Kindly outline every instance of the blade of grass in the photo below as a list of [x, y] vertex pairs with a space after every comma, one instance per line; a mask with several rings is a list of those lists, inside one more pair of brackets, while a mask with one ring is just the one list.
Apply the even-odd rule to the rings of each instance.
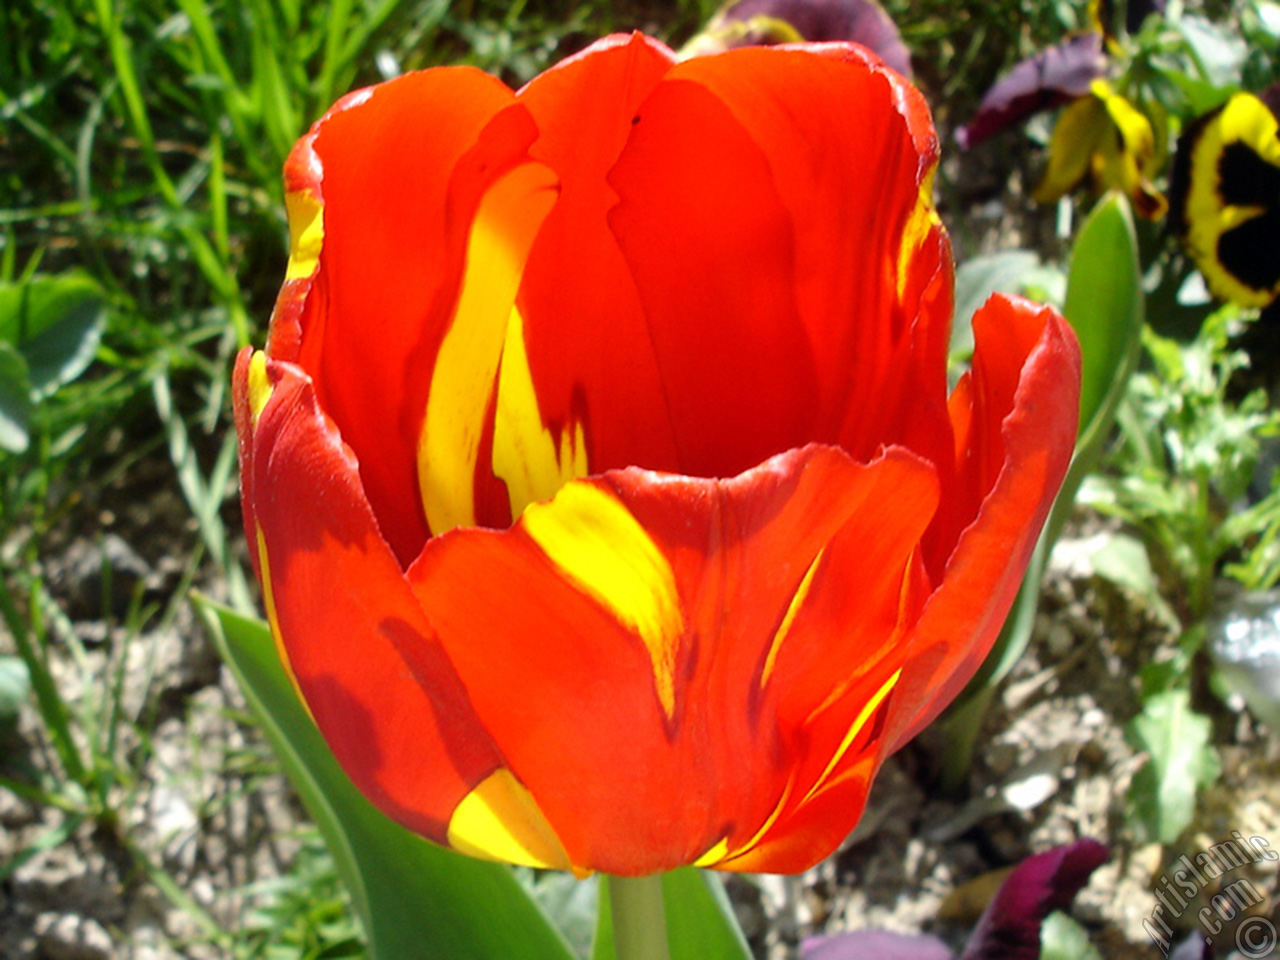
[[[55, 751], [68, 777], [76, 782], [85, 782], [88, 778], [88, 769], [71, 735], [67, 709], [42, 654], [43, 638], [39, 635], [38, 624], [32, 625], [20, 615], [6, 578], [0, 576], [0, 614], [27, 668], [40, 713]], [[36, 605], [33, 599], [31, 604], [34, 618]]]

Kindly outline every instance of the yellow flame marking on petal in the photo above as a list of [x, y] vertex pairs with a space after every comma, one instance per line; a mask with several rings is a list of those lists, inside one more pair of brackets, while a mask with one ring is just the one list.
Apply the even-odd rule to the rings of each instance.
[[728, 852], [728, 843], [727, 838], [723, 838], [713, 846], [699, 858], [695, 860], [693, 865], [697, 867], [707, 867], [718, 863], [724, 859]]
[[418, 480], [426, 517], [434, 535], [454, 528], [476, 526], [474, 484], [480, 441], [525, 263], [539, 228], [555, 201], [555, 176], [545, 165], [527, 162], [499, 178], [481, 201], [468, 241], [465, 272], [454, 317], [437, 355], [418, 447]]
[[266, 542], [261, 526], [256, 527], [256, 545], [258, 556], [264, 607], [271, 633], [281, 665], [300, 702], [314, 723], [314, 718], [299, 685], [284, 644], [275, 606]]
[[273, 388], [268, 375], [266, 365], [266, 354], [262, 351], [255, 351], [251, 356], [249, 364], [247, 382], [252, 424], [256, 426], [271, 395]]
[[447, 842], [455, 850], [477, 858], [551, 869], [570, 869], [571, 865], [566, 851], [529, 790], [507, 769], [501, 768], [491, 774], [464, 797], [451, 815], [447, 830]]
[[872, 716], [899, 681], [902, 672], [900, 668], [890, 676], [864, 705], [821, 775], [815, 781], [800, 803], [805, 804], [823, 789], [828, 778]]
[[818, 552], [808, 568], [796, 590], [780, 625], [773, 638], [764, 663], [758, 687], [763, 689], [771, 677], [779, 650], [790, 632], [794, 621], [809, 592], [816, 571], [825, 553], [825, 547]]
[[899, 300], [904, 297], [913, 261], [932, 230], [937, 227], [941, 227], [941, 220], [933, 204], [932, 198], [934, 177], [936, 172], [936, 165], [929, 170], [920, 186], [917, 201], [907, 222], [902, 236], [897, 266], [896, 287]]
[[806, 723], [810, 723], [844, 698], [848, 691], [864, 677], [881, 666], [885, 659], [901, 648], [905, 632], [910, 626], [913, 601], [918, 595], [915, 591], [915, 574], [919, 568], [919, 550], [917, 545], [905, 565], [899, 587], [897, 606], [897, 621], [888, 639], [880, 645], [873, 654], [863, 657], [857, 669], [841, 676], [833, 685], [825, 699], [807, 715]]
[[286, 194], [285, 200], [290, 234], [290, 253], [286, 270], [286, 281], [310, 277], [317, 269], [324, 238], [323, 205], [314, 195], [307, 191], [294, 191]]
[[658, 699], [668, 720], [675, 716], [675, 659], [684, 626], [674, 574], [668, 561], [633, 515], [615, 498], [588, 483], [572, 483], [562, 488], [550, 502], [531, 504], [525, 511], [521, 522], [525, 531], [573, 584], [597, 601], [644, 642], [650, 657]]
[[709, 861], [710, 850], [702, 859], [708, 863], [699, 862], [698, 866], [707, 866], [726, 863], [739, 858], [753, 851], [781, 816], [794, 789], [795, 783], [794, 773], [787, 783], [778, 801], [765, 821], [752, 837], [748, 841], [717, 861]]
[[589, 474], [582, 424], [577, 423], [561, 432], [558, 443], [543, 422], [528, 360], [523, 331], [523, 318], [517, 309], [513, 308], [508, 322], [499, 375], [494, 431], [492, 463], [494, 474], [506, 482], [513, 517], [518, 519], [530, 503], [550, 498], [569, 481]]

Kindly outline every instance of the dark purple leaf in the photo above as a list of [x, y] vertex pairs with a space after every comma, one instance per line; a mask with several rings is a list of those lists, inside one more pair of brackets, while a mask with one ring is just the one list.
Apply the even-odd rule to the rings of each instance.
[[1276, 82], [1257, 95], [1274, 115], [1280, 118], [1280, 82]]
[[954, 954], [940, 939], [925, 935], [912, 935], [874, 930], [867, 930], [805, 940], [801, 945], [800, 960], [954, 960]]
[[1102, 844], [1090, 839], [1084, 839], [1030, 857], [1020, 863], [1006, 879], [980, 919], [960, 960], [1039, 960], [1041, 946], [1040, 930], [1043, 920], [1051, 911], [1066, 909], [1096, 868], [1109, 859], [1108, 851]]
[[1101, 34], [1080, 33], [1018, 64], [988, 90], [973, 120], [957, 131], [956, 137], [961, 147], [967, 149], [994, 134], [1034, 114], [1088, 94], [1092, 83], [1105, 75], [1107, 63], [1103, 51]]
[[[853, 41], [871, 49], [889, 66], [905, 76], [911, 76], [910, 55], [893, 21], [875, 0], [739, 0], [724, 7], [707, 27], [706, 35], [723, 34], [725, 25], [761, 17], [786, 22], [800, 37], [809, 42]], [[779, 38], [771, 34], [751, 32], [730, 41], [731, 46], [777, 43]]]

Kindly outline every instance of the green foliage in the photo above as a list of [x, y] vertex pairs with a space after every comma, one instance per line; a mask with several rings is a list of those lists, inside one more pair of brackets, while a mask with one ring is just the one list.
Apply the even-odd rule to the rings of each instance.
[[1083, 27], [1084, 4], [1063, 0], [1048, 3], [1014, 0], [956, 3], [951, 0], [885, 0], [882, 4], [898, 26], [910, 50], [921, 82], [942, 114], [964, 119], [996, 77], [1018, 59], [1076, 29]]
[[1045, 920], [1041, 930], [1041, 947], [1040, 960], [1102, 960], [1101, 955], [1096, 947], [1091, 943], [1087, 932], [1081, 924], [1067, 914], [1060, 911], [1052, 911]]
[[[1145, 835], [1165, 843], [1173, 841], [1192, 820], [1197, 787], [1217, 776], [1210, 721], [1193, 709], [1189, 692], [1219, 576], [1231, 574], [1252, 590], [1271, 586], [1280, 572], [1276, 559], [1277, 519], [1280, 515], [1280, 489], [1271, 484], [1259, 502], [1249, 504], [1248, 490], [1257, 478], [1262, 439], [1280, 430], [1280, 411], [1273, 410], [1261, 388], [1235, 398], [1232, 380], [1248, 365], [1247, 356], [1232, 346], [1232, 335], [1241, 329], [1240, 309], [1228, 306], [1208, 317], [1195, 341], [1183, 345], [1148, 331], [1143, 340], [1150, 367], [1135, 376], [1118, 418], [1119, 438], [1104, 474], [1088, 480], [1081, 499], [1098, 511], [1120, 518], [1143, 543], [1182, 634], [1179, 655], [1145, 669], [1143, 710], [1126, 731], [1134, 746], [1149, 753], [1149, 761], [1134, 778], [1130, 797], [1132, 820]], [[1114, 571], [1098, 571], [1123, 584]]]
[[1180, 626], [1180, 621], [1164, 597], [1162, 585], [1153, 568], [1145, 545], [1135, 537], [1124, 533], [1117, 533], [1103, 538], [1089, 558], [1089, 564], [1094, 574], [1117, 586], [1142, 603], [1163, 624], [1175, 632]]
[[365, 950], [361, 933], [349, 911], [349, 902], [330, 854], [317, 833], [310, 831], [289, 870], [274, 880], [256, 885], [246, 892], [266, 901], [247, 916], [235, 954], [236, 960], [336, 960], [340, 958], [364, 958]]
[[1145, 318], [1136, 232], [1129, 206], [1122, 196], [1113, 193], [1097, 205], [1078, 233], [1072, 249], [1063, 311], [1079, 338], [1083, 362], [1080, 407], [1080, 439], [1067, 496], [1071, 499], [1085, 472], [1091, 468], [1113, 424], [1115, 412], [1137, 361], [1140, 335]]
[[0, 449], [22, 454], [29, 446], [31, 422], [36, 406], [60, 387], [78, 378], [92, 360], [106, 322], [106, 305], [102, 290], [93, 280], [81, 274], [72, 273], [60, 276], [37, 276], [14, 283], [0, 283]]
[[1119, 416], [1120, 440], [1106, 475], [1089, 480], [1083, 500], [1097, 510], [1120, 518], [1140, 535], [1170, 588], [1173, 600], [1187, 626], [1201, 622], [1209, 611], [1215, 578], [1224, 570], [1239, 573], [1251, 588], [1266, 587], [1274, 553], [1276, 519], [1280, 506], [1280, 491], [1273, 491], [1257, 504], [1244, 507], [1245, 495], [1258, 467], [1261, 438], [1280, 431], [1280, 414], [1270, 408], [1264, 392], [1256, 389], [1237, 401], [1229, 393], [1231, 377], [1248, 363], [1244, 354], [1230, 345], [1231, 332], [1239, 328], [1239, 309], [1227, 306], [1207, 319], [1197, 339], [1186, 346], [1148, 331], [1143, 343], [1152, 368], [1137, 375]]
[[1126, 728], [1126, 736], [1135, 748], [1146, 753], [1150, 759], [1135, 775], [1131, 795], [1130, 820], [1141, 836], [1163, 843], [1174, 842], [1192, 821], [1198, 789], [1211, 783], [1219, 775], [1220, 765], [1212, 743], [1212, 724], [1208, 719], [1193, 710], [1189, 693], [1185, 688], [1159, 691], [1147, 698], [1142, 711]]

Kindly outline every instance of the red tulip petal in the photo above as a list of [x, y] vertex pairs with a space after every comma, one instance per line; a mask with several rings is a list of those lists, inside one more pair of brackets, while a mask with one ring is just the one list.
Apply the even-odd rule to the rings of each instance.
[[858, 64], [882, 76], [891, 85], [893, 106], [907, 121], [920, 158], [919, 168], [923, 171], [936, 165], [939, 153], [939, 142], [928, 103], [920, 89], [907, 80], [903, 71], [899, 71], [873, 51], [857, 43], [822, 41], [786, 45], [783, 49], [794, 50], [849, 64]]
[[[702, 480], [631, 469], [569, 484], [549, 503], [532, 506], [508, 532], [461, 530], [431, 541], [409, 578], [480, 713], [522, 783], [527, 785], [575, 863], [623, 875], [650, 872], [688, 863], [719, 848], [733, 852], [756, 835], [783, 798], [799, 750], [822, 738], [831, 684], [809, 683], [788, 692], [773, 676], [793, 677], [804, 663], [850, 672], [849, 704], [863, 693], [858, 668], [894, 638], [905, 572], [935, 503], [937, 485], [930, 467], [906, 451], [891, 451], [870, 465], [857, 465], [835, 448], [811, 447], [784, 454], [731, 480]], [[834, 619], [853, 583], [870, 606], [862, 625]], [[825, 759], [813, 759], [813, 780]]]
[[361, 478], [387, 538], [404, 564], [416, 555], [427, 535], [414, 467], [433, 360], [447, 328], [461, 279], [472, 215], [487, 188], [523, 160], [536, 132], [526, 112], [513, 105], [513, 94], [500, 81], [472, 69], [440, 69], [413, 74], [345, 97], [297, 144], [286, 169], [294, 243], [291, 276], [276, 307], [268, 353], [278, 359], [296, 361], [312, 376], [321, 404], [360, 459]]
[[[261, 395], [261, 387], [252, 392], [249, 385], [251, 357], [256, 353], [251, 347], [245, 347], [237, 355], [234, 366], [232, 380], [233, 409], [238, 451], [242, 516], [247, 542], [253, 545], [257, 540], [257, 522], [253, 507], [255, 466], [256, 458], [254, 453], [253, 428], [261, 409], [261, 404], [254, 404], [250, 398], [251, 392]], [[261, 576], [255, 550], [249, 550], [255, 575]]]
[[[883, 662], [874, 664], [857, 702], [877, 704], [874, 713], [855, 720], [874, 727], [840, 757], [820, 789], [802, 803], [791, 803], [754, 847], [726, 866], [746, 870], [798, 871], [835, 848], [847, 832], [847, 818], [861, 810], [879, 764], [949, 703], [978, 668], [995, 639], [1020, 582], [1025, 565], [1069, 461], [1078, 413], [1078, 348], [1064, 321], [1049, 309], [995, 297], [974, 318], [978, 346], [972, 379], [964, 378], [951, 398], [957, 437], [957, 469], [951, 484], [943, 487], [943, 509], [927, 539], [920, 560], [940, 581], [932, 594], [918, 581], [912, 595], [924, 604], [912, 631], [904, 631]], [[957, 544], [949, 562], [938, 556], [939, 544]], [[856, 621], [856, 613], [844, 611], [845, 622]], [[900, 674], [884, 676], [900, 665]]]
[[[606, 219], [618, 197], [605, 180], [629, 137], [635, 111], [671, 66], [674, 55], [659, 43], [638, 35], [608, 38], [540, 76], [518, 94], [539, 128], [539, 138], [529, 153], [558, 172], [561, 194], [541, 228], [522, 277], [519, 301], [527, 368], [536, 396], [537, 420], [550, 431], [571, 435], [575, 425], [584, 425], [587, 463], [593, 473], [639, 463], [655, 468], [677, 467], [674, 437], [648, 327], [631, 275]], [[531, 499], [544, 499], [554, 494], [554, 486]], [[517, 517], [524, 503], [512, 504]]]
[[496, 816], [504, 816], [506, 844], [495, 851], [517, 861], [564, 868], [570, 865], [553, 833], [504, 763], [501, 753], [475, 715], [468, 694], [427, 623], [365, 499], [355, 458], [317, 404], [312, 384], [297, 366], [243, 355], [236, 372], [237, 411], [253, 454], [247, 464], [258, 562], [273, 633], [310, 712], [344, 770], [371, 801], [396, 820], [434, 840], [479, 853], [467, 840]]
[[895, 749], [922, 729], [960, 692], [989, 652], [1015, 596], [1030, 555], [1070, 461], [1076, 435], [1079, 406], [1080, 360], [1078, 343], [1066, 322], [1054, 310], [996, 295], [974, 317], [976, 347], [971, 382], [958, 388], [952, 402], [958, 435], [968, 441], [957, 453], [956, 483], [943, 490], [944, 509], [925, 541], [925, 562], [939, 586], [924, 608], [894, 702], [886, 736]]
[[[778, 452], [812, 440], [812, 391], [796, 387], [814, 381], [814, 362], [794, 301], [794, 251], [790, 224], [763, 154], [721, 102], [699, 84], [663, 82], [640, 108], [629, 143], [608, 181], [621, 198], [608, 218], [639, 292], [662, 381], [668, 419], [674, 432], [679, 460], [669, 469], [696, 476], [732, 476]], [[596, 429], [618, 429], [625, 424], [596, 425]]]
[[865, 529], [851, 523], [833, 539], [823, 557], [824, 562], [789, 631], [783, 654], [790, 650], [791, 662], [780, 656], [774, 682], [778, 723], [791, 733], [792, 776], [786, 792], [764, 828], [745, 844], [727, 849], [725, 860], [709, 864], [720, 869], [792, 873], [802, 871], [832, 852], [857, 821], [875, 772], [888, 752], [882, 733], [910, 645], [910, 637], [930, 589], [918, 553], [910, 552], [934, 514], [937, 487], [896, 481], [897, 487], [872, 493], [882, 512], [877, 522], [888, 529], [873, 540]]
[[346, 98], [298, 145], [287, 169], [293, 250], [268, 353], [238, 358], [235, 387], [247, 527], [283, 660], [343, 766], [382, 810], [429, 837], [470, 854], [546, 866], [639, 875], [693, 862], [725, 869], [801, 870], [832, 850], [855, 820], [878, 764], [952, 697], [989, 649], [1068, 460], [1078, 403], [1079, 353], [1061, 317], [997, 299], [978, 314], [975, 370], [946, 401], [945, 369], [951, 296], [950, 249], [929, 197], [938, 146], [922, 97], [866, 51], [844, 44], [747, 51], [674, 65], [666, 47], [636, 36], [609, 38], [514, 94], [474, 71], [429, 71]]
[[[831, 45], [819, 48], [742, 50], [679, 64], [642, 107], [630, 142], [610, 179], [622, 199], [610, 220], [640, 288], [680, 444], [680, 472], [727, 476], [778, 450], [813, 441], [838, 443], [862, 460], [884, 443], [904, 442], [929, 454], [949, 450], [943, 369], [950, 309], [946, 240], [928, 199], [928, 181], [937, 147], [923, 107], [899, 79], [855, 47]], [[724, 423], [751, 424], [751, 431], [726, 432]]]

